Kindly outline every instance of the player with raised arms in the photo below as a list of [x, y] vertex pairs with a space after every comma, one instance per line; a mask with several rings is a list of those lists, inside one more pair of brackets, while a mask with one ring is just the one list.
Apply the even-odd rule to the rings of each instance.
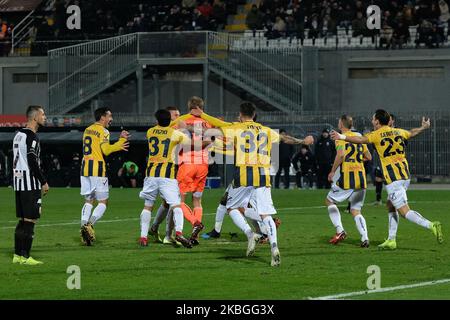
[[362, 136], [352, 136], [343, 134], [333, 131], [331, 135], [333, 140], [341, 140], [356, 144], [374, 144], [380, 158], [384, 178], [386, 182], [386, 188], [389, 200], [395, 208], [403, 217], [412, 222], [427, 229], [431, 230], [439, 243], [443, 242], [443, 234], [441, 224], [439, 221], [431, 222], [424, 217], [419, 212], [412, 210], [409, 206], [407, 196], [407, 191], [410, 181], [410, 174], [408, 162], [405, 153], [405, 141], [410, 139], [418, 135], [430, 127], [430, 120], [423, 118], [421, 127], [407, 130], [389, 127], [390, 115], [387, 111], [380, 109], [375, 112], [372, 118], [372, 123], [375, 130]]
[[[126, 131], [122, 131], [119, 140], [115, 143], [110, 145], [110, 134], [108, 130], [113, 120], [111, 109], [103, 107], [94, 111], [95, 123], [85, 129], [83, 136], [83, 159], [81, 165], [81, 194], [85, 199], [85, 203], [82, 209], [81, 216], [81, 230], [80, 230], [82, 241], [89, 246], [96, 240], [94, 229], [93, 227], [97, 221], [101, 219], [106, 210], [109, 196], [109, 191], [108, 178], [106, 175], [106, 162], [104, 157], [116, 152], [123, 151], [128, 151], [130, 134]], [[95, 201], [99, 202], [92, 213], [93, 206]]]
[[[253, 232], [244, 217], [244, 213], [254, 220], [262, 221], [267, 230], [271, 247], [272, 258], [271, 266], [279, 266], [281, 261], [277, 240], [276, 226], [272, 216], [276, 211], [272, 202], [270, 178], [270, 170], [272, 143], [278, 143], [282, 138], [285, 143], [296, 144], [312, 144], [315, 140], [310, 136], [302, 140], [287, 136], [281, 136], [273, 130], [253, 121], [256, 111], [255, 104], [248, 102], [243, 102], [240, 106], [240, 123], [227, 123], [229, 126], [224, 126], [225, 122], [205, 114], [201, 109], [196, 109], [195, 114], [200, 116], [212, 125], [222, 128], [225, 138], [234, 143], [235, 165], [235, 171], [232, 188], [229, 189], [226, 206], [228, 212], [233, 221], [246, 235], [248, 239], [247, 256], [253, 255], [260, 236]], [[251, 208], [249, 211], [249, 203]]]

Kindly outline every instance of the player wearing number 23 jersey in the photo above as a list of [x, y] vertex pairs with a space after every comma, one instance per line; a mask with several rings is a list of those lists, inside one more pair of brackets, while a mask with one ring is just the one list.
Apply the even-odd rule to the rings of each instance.
[[409, 139], [412, 134], [408, 131], [403, 129], [386, 126], [382, 126], [381, 128], [365, 135], [368, 139], [369, 143], [373, 143], [380, 157], [381, 165], [384, 178], [387, 184], [400, 180], [410, 180], [410, 174], [405, 152], [405, 141]]
[[[428, 220], [418, 212], [410, 208], [408, 203], [407, 192], [410, 180], [409, 166], [405, 154], [405, 141], [416, 136], [430, 127], [430, 120], [423, 118], [421, 127], [412, 129], [408, 131], [396, 128], [389, 127], [391, 116], [387, 111], [380, 109], [375, 111], [375, 113], [372, 118], [372, 123], [374, 127], [374, 131], [367, 134], [363, 137], [356, 137], [348, 136], [333, 131], [331, 135], [334, 140], [343, 140], [357, 144], [366, 144], [370, 143], [374, 145], [380, 157], [380, 161], [382, 166], [383, 175], [386, 181], [386, 188], [390, 203], [394, 209], [408, 220], [420, 226], [431, 230], [439, 243], [443, 243], [443, 236], [441, 224], [439, 221], [432, 222]], [[395, 239], [389, 239], [379, 246], [383, 248], [396, 249], [396, 244]]]

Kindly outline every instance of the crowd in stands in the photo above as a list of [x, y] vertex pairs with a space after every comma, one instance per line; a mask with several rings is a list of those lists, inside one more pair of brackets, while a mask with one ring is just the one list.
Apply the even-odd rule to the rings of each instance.
[[[206, 30], [219, 31], [224, 29], [229, 14], [236, 14], [238, 5], [245, 4], [246, 0], [131, 0], [127, 1], [119, 0], [106, 0], [84, 1], [80, 4], [81, 0], [45, 0], [33, 15], [35, 19], [29, 30], [29, 43], [55, 41], [75, 41], [102, 38], [136, 32], [192, 31]], [[71, 5], [78, 5], [81, 9], [81, 30], [69, 30], [66, 26], [68, 15], [65, 9]], [[7, 36], [11, 34], [12, 26], [8, 25], [5, 29], [9, 30]], [[3, 53], [8, 51], [4, 49]]]
[[238, 4], [246, 1], [238, 0], [150, 0], [146, 1], [140, 0], [123, 1], [119, 0], [107, 0], [85, 1], [82, 5], [82, 30], [77, 32], [69, 31], [65, 28], [67, 16], [65, 8], [72, 4], [79, 4], [79, 0], [48, 0], [48, 5], [45, 9], [46, 17], [37, 31], [38, 38], [54, 39], [63, 38], [89, 38], [109, 35], [110, 36], [136, 32], [186, 31], [201, 30], [222, 30], [226, 23], [227, 15], [236, 12]]
[[[283, 37], [292, 38], [321, 38], [336, 35], [339, 28], [343, 28], [354, 37], [362, 36], [371, 37], [377, 34], [380, 38], [381, 45], [387, 48], [396, 47], [401, 48], [408, 40], [415, 41], [418, 45], [423, 43], [430, 48], [438, 46], [448, 38], [445, 32], [450, 23], [449, 0], [374, 0], [370, 1], [362, 0], [325, 0], [321, 1], [309, 0], [261, 0], [259, 6], [254, 5], [251, 11], [247, 14], [246, 23], [250, 30], [265, 30], [265, 36], [270, 39]], [[366, 23], [366, 8], [371, 4], [378, 5], [381, 9], [381, 30], [368, 30]], [[417, 26], [417, 39], [410, 39], [409, 26]]]

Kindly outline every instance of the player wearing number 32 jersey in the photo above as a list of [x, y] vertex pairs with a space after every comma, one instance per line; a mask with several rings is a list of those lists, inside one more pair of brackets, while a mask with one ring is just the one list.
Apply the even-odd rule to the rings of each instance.
[[[90, 245], [95, 239], [95, 235], [93, 226], [103, 215], [106, 209], [109, 196], [109, 190], [108, 179], [106, 176], [106, 163], [104, 157], [119, 151], [128, 151], [129, 141], [128, 143], [129, 133], [126, 131], [122, 131], [119, 140], [114, 144], [110, 144], [110, 134], [107, 129], [111, 124], [113, 119], [110, 108], [99, 108], [94, 113], [96, 122], [84, 131], [83, 140], [83, 159], [81, 165], [81, 195], [85, 197], [85, 203], [82, 209], [81, 218], [81, 236], [82, 240], [86, 245]], [[98, 204], [91, 215], [95, 199]]]
[[369, 133], [362, 137], [345, 135], [336, 132], [332, 132], [332, 138], [335, 140], [342, 140], [357, 144], [366, 144], [370, 143], [374, 145], [379, 155], [382, 167], [383, 175], [386, 181], [386, 189], [388, 193], [388, 199], [399, 213], [408, 220], [425, 228], [430, 229], [437, 239], [438, 243], [443, 243], [443, 236], [440, 222], [431, 222], [409, 207], [406, 193], [410, 180], [409, 168], [405, 153], [405, 141], [419, 134], [430, 127], [430, 120], [423, 118], [421, 127], [413, 129], [409, 131], [401, 129], [389, 127], [390, 115], [386, 110], [377, 110], [373, 116], [372, 123], [374, 127], [374, 131]]
[[225, 139], [234, 143], [235, 171], [232, 188], [229, 189], [226, 205], [229, 214], [235, 224], [246, 234], [248, 239], [247, 256], [254, 254], [256, 244], [259, 240], [259, 236], [254, 234], [242, 214], [247, 214], [250, 218], [261, 222], [266, 227], [271, 247], [272, 258], [271, 266], [280, 266], [280, 253], [278, 249], [276, 227], [272, 215], [276, 214], [271, 195], [270, 172], [272, 149], [272, 145], [281, 141], [291, 144], [312, 144], [314, 140], [311, 136], [303, 140], [281, 135], [270, 128], [253, 121], [256, 113], [256, 108], [254, 104], [249, 102], [243, 102], [240, 106], [240, 111], [239, 115], [240, 123], [224, 123], [204, 113], [200, 109], [192, 110], [193, 114], [200, 116], [212, 125], [216, 125], [222, 129]]

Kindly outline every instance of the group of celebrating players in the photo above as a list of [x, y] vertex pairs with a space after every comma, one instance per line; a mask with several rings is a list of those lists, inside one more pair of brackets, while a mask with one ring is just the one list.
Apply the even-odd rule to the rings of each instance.
[[[280, 265], [281, 261], [277, 240], [277, 220], [272, 217], [276, 212], [272, 199], [270, 170], [273, 153], [272, 146], [281, 141], [288, 144], [312, 145], [315, 139], [311, 136], [300, 139], [279, 133], [255, 121], [257, 107], [249, 102], [241, 103], [238, 122], [229, 123], [203, 113], [204, 103], [200, 97], [191, 97], [188, 102], [189, 113], [182, 116], [176, 107], [158, 110], [155, 114], [157, 125], [147, 130], [148, 160], [143, 188], [139, 195], [145, 204], [140, 215], [141, 232], [138, 244], [148, 247], [149, 235], [157, 242], [190, 248], [199, 244], [199, 234], [204, 228], [202, 221], [203, 210], [201, 202], [208, 172], [210, 147], [224, 152], [228, 150], [233, 153], [235, 170], [233, 181], [228, 187], [217, 209], [215, 227], [205, 237], [218, 237], [226, 212], [248, 238], [247, 256], [254, 255], [256, 244], [266, 237], [270, 243], [272, 267]], [[388, 195], [389, 221], [389, 238], [378, 247], [386, 249], [395, 249], [399, 214], [408, 220], [431, 230], [440, 244], [444, 241], [440, 222], [431, 222], [409, 207], [406, 193], [410, 180], [409, 169], [405, 154], [405, 141], [419, 134], [430, 126], [430, 120], [423, 119], [421, 127], [409, 131], [393, 127], [390, 113], [378, 109], [371, 120], [375, 130], [363, 136], [352, 131], [353, 119], [345, 114], [339, 120], [340, 133], [333, 131], [331, 135], [336, 142], [337, 155], [328, 179], [334, 183], [326, 199], [329, 216], [337, 232], [329, 242], [336, 245], [346, 238], [337, 203], [349, 200], [350, 209], [361, 237], [361, 247], [369, 247], [369, 242], [366, 222], [361, 213], [367, 185], [364, 161], [372, 159], [366, 144], [373, 144], [379, 156]], [[17, 216], [19, 220], [15, 234], [15, 252], [12, 263], [35, 265], [43, 263], [30, 257], [31, 243], [34, 232], [34, 225], [40, 216], [41, 190], [45, 194], [49, 189], [39, 164], [39, 141], [35, 133], [40, 125], [45, 125], [45, 114], [43, 108], [34, 106], [27, 109], [28, 125], [19, 131], [14, 140], [15, 163], [14, 168]], [[89, 246], [96, 241], [94, 226], [103, 216], [108, 205], [109, 189], [104, 156], [121, 151], [128, 151], [130, 134], [122, 130], [118, 142], [111, 144], [108, 128], [113, 120], [111, 110], [107, 108], [100, 108], [95, 111], [95, 123], [86, 129], [83, 136], [83, 160], [81, 166], [81, 194], [85, 199], [81, 214], [81, 238], [83, 243]], [[26, 193], [27, 179], [22, 183], [16, 178], [28, 175], [37, 183], [30, 194]], [[151, 215], [158, 195], [163, 199], [151, 226]], [[183, 235], [184, 218], [193, 226], [190, 238]], [[162, 240], [157, 229], [166, 218], [166, 235]], [[192, 194], [193, 210], [185, 202], [188, 193]]]

